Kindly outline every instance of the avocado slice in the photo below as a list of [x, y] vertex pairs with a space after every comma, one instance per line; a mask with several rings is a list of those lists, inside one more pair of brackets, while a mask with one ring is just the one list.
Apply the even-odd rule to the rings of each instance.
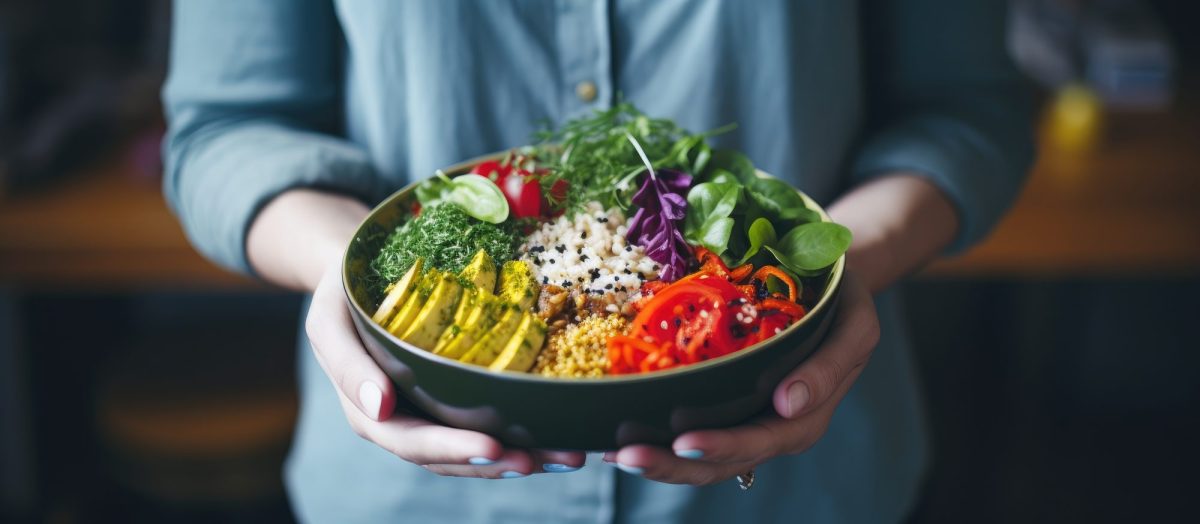
[[453, 315], [458, 305], [463, 289], [458, 280], [453, 274], [443, 273], [439, 281], [409, 327], [399, 338], [423, 349], [429, 350], [433, 349], [439, 336], [447, 325], [452, 321]]
[[504, 263], [499, 276], [499, 288], [497, 294], [503, 300], [516, 304], [520, 310], [529, 310], [536, 301], [540, 290], [540, 285], [536, 282], [531, 269], [525, 261], [510, 261]]
[[443, 273], [435, 269], [430, 269], [422, 278], [399, 311], [387, 326], [388, 331], [398, 336], [408, 328], [432, 292]]
[[451, 333], [451, 339], [440, 349], [435, 348], [435, 353], [452, 359], [458, 359], [474, 346], [475, 342], [486, 334], [507, 309], [507, 305], [492, 294], [481, 294], [478, 298], [478, 302], [473, 310], [462, 323], [455, 323], [445, 329]]
[[496, 286], [497, 272], [497, 268], [495, 263], [491, 256], [484, 250], [480, 249], [473, 257], [471, 261], [462, 271], [459, 275], [464, 282], [469, 282], [474, 285], [477, 289], [484, 290], [488, 292], [494, 292]]
[[407, 272], [390, 287], [388, 293], [378, 307], [372, 318], [375, 323], [386, 326], [397, 311], [406, 301], [409, 295], [416, 287], [422, 274], [423, 258], [417, 258]]
[[491, 364], [504, 348], [507, 342], [511, 337], [525, 312], [511, 304], [506, 304], [506, 310], [500, 320], [488, 330], [486, 334], [475, 343], [459, 360], [463, 362], [486, 366]]
[[546, 336], [547, 326], [544, 321], [525, 311], [516, 331], [496, 359], [489, 365], [489, 369], [495, 371], [504, 370], [525, 372], [532, 368], [538, 354], [541, 350]]
[[480, 302], [485, 293], [489, 296], [495, 296], [490, 293], [477, 288], [475, 289], [464, 289], [462, 298], [459, 302], [457, 308], [451, 321], [440, 334], [433, 350], [436, 354], [440, 354], [445, 347], [465, 328], [467, 319], [474, 311], [476, 307]]

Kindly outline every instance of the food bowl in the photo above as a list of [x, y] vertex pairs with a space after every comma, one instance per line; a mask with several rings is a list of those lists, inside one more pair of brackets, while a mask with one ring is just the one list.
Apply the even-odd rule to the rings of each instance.
[[[595, 378], [552, 378], [523, 372], [496, 371], [433, 354], [402, 341], [370, 319], [377, 305], [370, 300], [368, 267], [388, 233], [400, 224], [415, 201], [415, 183], [394, 193], [375, 208], [355, 232], [343, 262], [343, 280], [354, 323], [367, 351], [396, 384], [399, 393], [415, 412], [451, 426], [486, 433], [513, 447], [572, 450], [609, 450], [635, 443], [667, 445], [683, 431], [733, 426], [769, 408], [773, 390], [784, 377], [819, 346], [832, 321], [844, 271], [845, 255], [835, 262], [823, 279], [824, 288], [817, 302], [808, 314], [774, 337], [725, 356], [690, 365], [646, 373]], [[443, 170], [449, 176], [461, 175], [480, 162], [502, 157], [498, 154], [471, 160]], [[831, 219], [809, 196], [799, 193], [808, 207], [818, 212], [824, 222]], [[759, 177], [771, 176], [759, 171]]]

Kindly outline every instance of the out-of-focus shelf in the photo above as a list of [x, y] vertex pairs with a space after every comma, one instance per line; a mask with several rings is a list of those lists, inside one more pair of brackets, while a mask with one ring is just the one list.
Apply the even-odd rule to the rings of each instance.
[[[1158, 114], [1118, 114], [1107, 117], [1106, 132], [1097, 147], [1086, 153], [1068, 153], [1044, 147], [1028, 184], [1011, 211], [988, 240], [961, 257], [936, 262], [920, 274], [926, 278], [959, 277], [1042, 278], [1119, 275], [1200, 275], [1200, 105], [1192, 103]], [[15, 285], [25, 289], [94, 291], [152, 289], [246, 289], [262, 285], [224, 271], [199, 256], [186, 240], [177, 221], [168, 210], [156, 184], [131, 177], [125, 166], [115, 164], [77, 175], [39, 193], [0, 197], [0, 285]]]
[[1038, 161], [1024, 190], [1009, 213], [987, 240], [961, 257], [936, 262], [923, 272], [923, 276], [987, 276], [1045, 278], [1084, 276], [1172, 276], [1200, 274], [1200, 116], [1200, 101], [1188, 100], [1167, 112], [1152, 114], [1108, 114], [1102, 137], [1091, 151], [1073, 153], [1055, 149], [1043, 141]]
[[186, 239], [177, 221], [167, 208], [157, 184], [130, 176], [128, 167], [117, 163], [79, 174], [43, 190], [21, 195], [9, 195], [0, 200], [0, 285], [14, 285], [27, 289], [97, 291], [141, 289], [228, 289], [261, 286], [246, 278], [223, 271], [196, 253]]

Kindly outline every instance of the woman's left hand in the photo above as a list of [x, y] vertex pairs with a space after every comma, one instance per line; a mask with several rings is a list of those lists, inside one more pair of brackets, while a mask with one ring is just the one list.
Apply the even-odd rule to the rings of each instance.
[[869, 359], [879, 339], [879, 324], [872, 298], [865, 286], [848, 272], [843, 284], [841, 300], [832, 329], [823, 345], [782, 381], [773, 394], [773, 404], [776, 414], [764, 416], [737, 427], [689, 432], [677, 437], [670, 449], [647, 445], [631, 445], [605, 455], [605, 461], [614, 462], [623, 470], [653, 480], [675, 484], [708, 485], [731, 479], [777, 456], [804, 452], [818, 441], [826, 430], [835, 409], [854, 383]]

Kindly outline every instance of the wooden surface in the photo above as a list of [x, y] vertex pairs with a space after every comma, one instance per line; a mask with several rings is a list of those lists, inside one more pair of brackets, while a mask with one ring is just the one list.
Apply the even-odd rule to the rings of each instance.
[[[1116, 275], [1196, 275], [1200, 270], [1200, 113], [1195, 104], [1180, 106], [1167, 113], [1110, 115], [1101, 141], [1088, 153], [1068, 153], [1044, 147], [1030, 181], [1010, 214], [987, 241], [960, 258], [938, 261], [921, 274], [927, 277], [957, 276], [1039, 278]], [[197, 255], [187, 242], [155, 183], [133, 178], [120, 162], [58, 183], [44, 191], [0, 199], [0, 284], [32, 289], [117, 290], [142, 289], [238, 289], [255, 285], [246, 279], [226, 273]]]
[[957, 259], [937, 261], [924, 274], [1050, 278], [1057, 277], [1115, 275], [1194, 275], [1200, 273], [1200, 110], [1194, 104], [1176, 107], [1168, 114], [1110, 114], [1101, 137], [1091, 151], [1075, 153], [1055, 149], [1043, 141], [1036, 165], [1021, 196], [987, 241]]
[[7, 197], [0, 201], [0, 284], [15, 284], [27, 289], [106, 291], [140, 289], [219, 289], [242, 288], [254, 285], [249, 280], [223, 271], [198, 255], [186, 240], [179, 224], [167, 208], [156, 182], [135, 179], [122, 163], [83, 173], [36, 193]]

